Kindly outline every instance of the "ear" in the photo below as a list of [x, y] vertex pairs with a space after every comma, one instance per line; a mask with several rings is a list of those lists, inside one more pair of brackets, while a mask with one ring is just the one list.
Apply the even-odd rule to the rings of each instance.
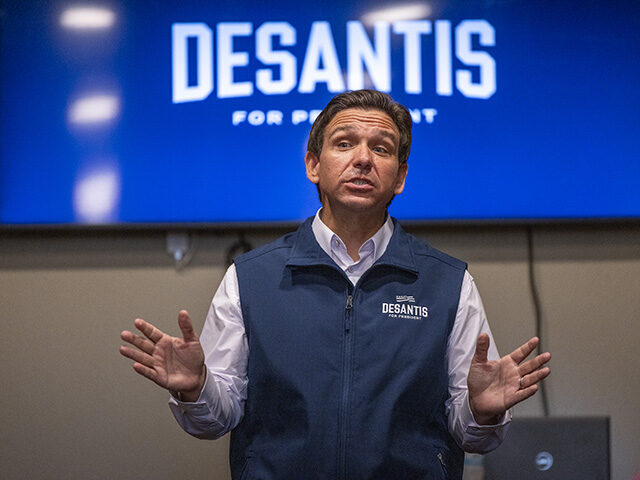
[[319, 177], [318, 173], [319, 167], [319, 160], [317, 156], [311, 152], [307, 150], [305, 157], [306, 173], [309, 180], [313, 183], [317, 185], [319, 182]]
[[403, 191], [408, 171], [408, 164], [405, 162], [399, 166], [394, 193], [396, 195], [400, 194]]

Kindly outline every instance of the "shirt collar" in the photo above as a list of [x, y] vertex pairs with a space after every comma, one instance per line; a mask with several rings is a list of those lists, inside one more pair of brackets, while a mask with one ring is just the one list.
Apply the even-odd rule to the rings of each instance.
[[[369, 242], [373, 244], [373, 263], [379, 259], [383, 255], [386, 250], [394, 230], [394, 225], [390, 216], [386, 213], [386, 220], [378, 231], [360, 247], [360, 252]], [[332, 240], [337, 239], [344, 246], [342, 239], [336, 234], [321, 220], [320, 215], [321, 207], [315, 215], [312, 225], [312, 229], [316, 240], [321, 247], [330, 257], [334, 258], [336, 256], [332, 252]]]

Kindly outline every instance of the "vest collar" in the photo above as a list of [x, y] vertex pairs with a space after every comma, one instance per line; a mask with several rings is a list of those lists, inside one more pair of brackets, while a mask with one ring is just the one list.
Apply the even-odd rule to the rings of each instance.
[[[301, 224], [296, 233], [293, 247], [286, 265], [287, 267], [325, 265], [335, 268], [339, 268], [333, 260], [329, 257], [316, 240], [312, 228], [313, 217], [309, 217]], [[394, 230], [391, 238], [384, 253], [374, 264], [372, 268], [378, 265], [385, 265], [401, 269], [417, 275], [418, 270], [411, 245], [410, 238], [404, 231], [397, 220], [393, 217]]]

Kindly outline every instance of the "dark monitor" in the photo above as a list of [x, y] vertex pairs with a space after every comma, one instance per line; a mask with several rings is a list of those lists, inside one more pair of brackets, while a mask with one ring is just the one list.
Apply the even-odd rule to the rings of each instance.
[[610, 480], [609, 417], [589, 417], [587, 418], [526, 418], [513, 420], [504, 443], [497, 449], [485, 456], [485, 480], [585, 480]]

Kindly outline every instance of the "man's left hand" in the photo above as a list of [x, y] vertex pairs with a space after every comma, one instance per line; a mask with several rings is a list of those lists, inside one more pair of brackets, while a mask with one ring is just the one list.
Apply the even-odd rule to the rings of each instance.
[[511, 353], [495, 361], [488, 361], [487, 355], [490, 342], [488, 334], [483, 334], [478, 337], [475, 354], [472, 360], [467, 380], [469, 393], [469, 403], [477, 424], [496, 424], [508, 409], [528, 398], [535, 394], [538, 389], [538, 383], [551, 373], [548, 367], [540, 368], [550, 360], [551, 354], [547, 352], [541, 354], [530, 360], [524, 361], [537, 347], [539, 339], [534, 337]]

